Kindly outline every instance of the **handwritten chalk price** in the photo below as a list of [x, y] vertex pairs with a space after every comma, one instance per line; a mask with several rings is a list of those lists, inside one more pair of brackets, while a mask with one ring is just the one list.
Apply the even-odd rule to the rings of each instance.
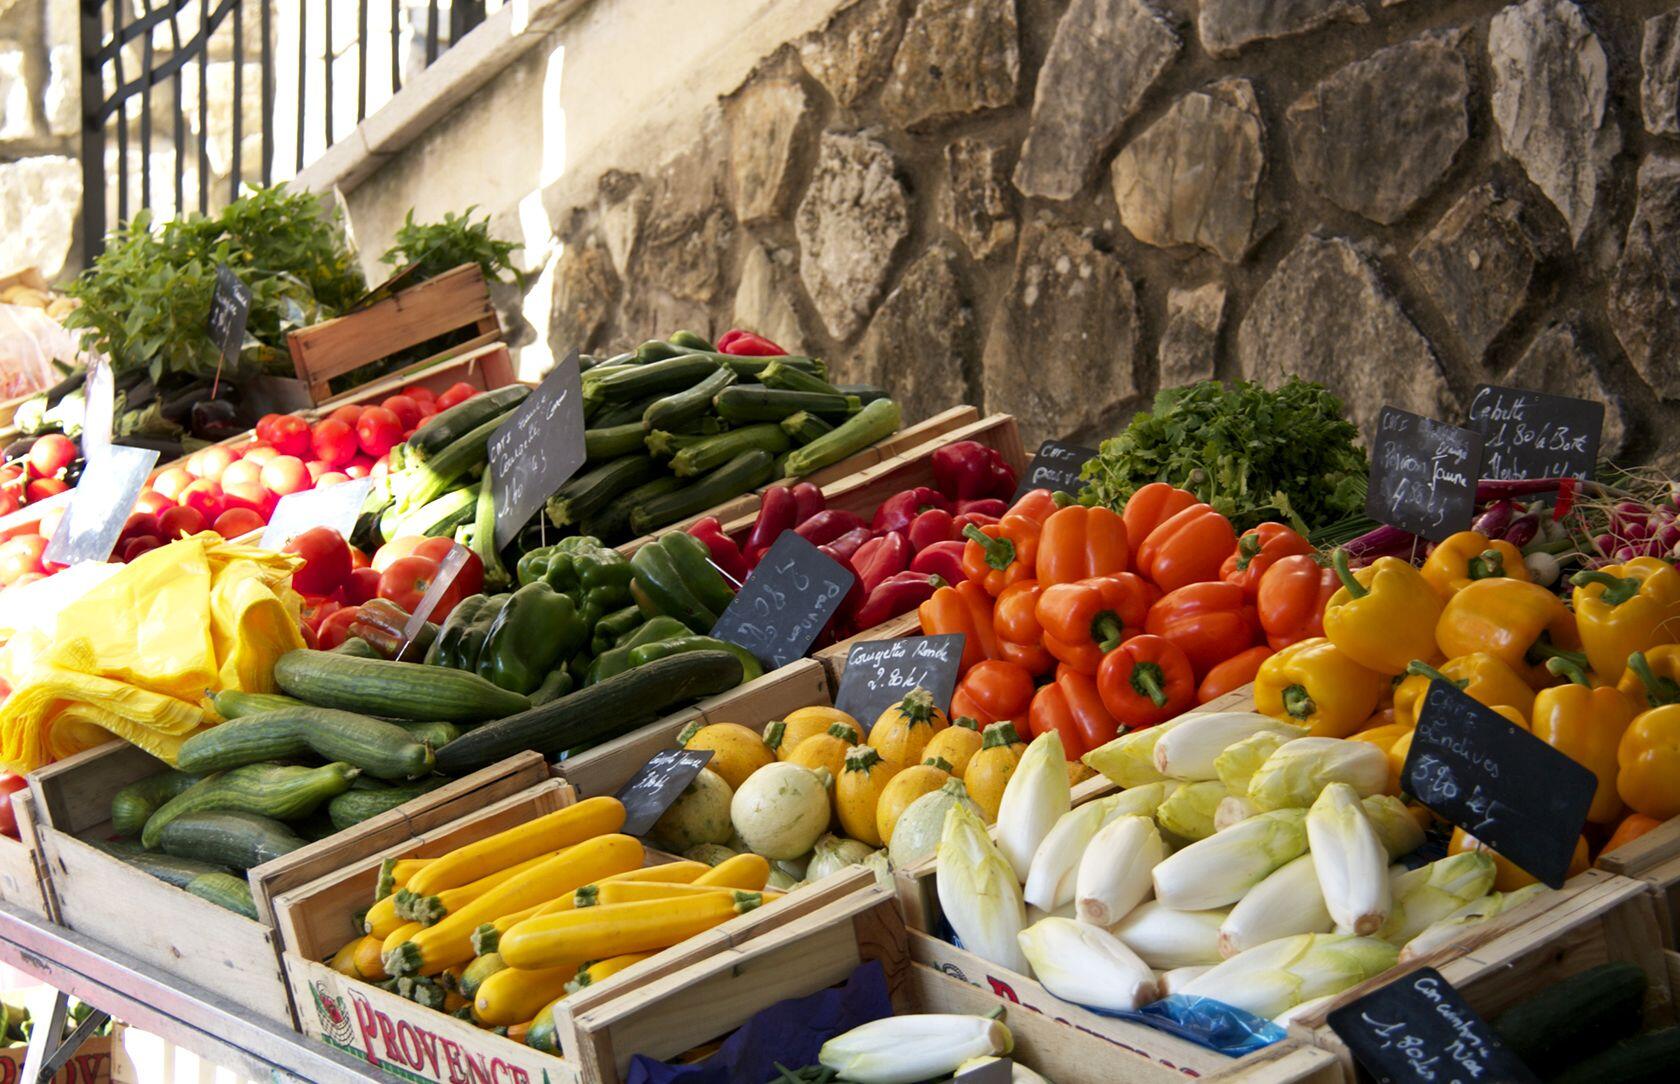
[[1563, 478], [1591, 479], [1594, 473], [1605, 414], [1604, 403], [1528, 390], [1483, 384], [1477, 387], [1469, 411], [1470, 427], [1482, 435], [1485, 449], [1482, 476], [1494, 479]]
[[1434, 968], [1423, 968], [1406, 975], [1329, 1014], [1326, 1021], [1376, 1080], [1398, 1084], [1523, 1084], [1536, 1080], [1532, 1072], [1510, 1051], [1453, 986]]
[[583, 402], [578, 353], [573, 349], [493, 433], [488, 444], [489, 467], [495, 506], [495, 545], [504, 548], [544, 504], [548, 496], [574, 474], [585, 461]]
[[1468, 527], [1474, 513], [1476, 488], [1481, 475], [1482, 439], [1478, 433], [1385, 405], [1379, 416], [1376, 433], [1370, 443], [1370, 470], [1366, 510], [1370, 518], [1436, 541]]
[[933, 636], [919, 636], [864, 642], [853, 647], [848, 656], [836, 700], [836, 707], [867, 725], [913, 689], [920, 687], [932, 694], [935, 704], [944, 711], [948, 706], [954, 689], [964, 650], [965, 638], [962, 634], [944, 634]]
[[854, 575], [795, 532], [785, 531], [768, 550], [713, 627], [711, 635], [746, 648], [771, 669], [802, 658], [832, 618], [855, 581]]

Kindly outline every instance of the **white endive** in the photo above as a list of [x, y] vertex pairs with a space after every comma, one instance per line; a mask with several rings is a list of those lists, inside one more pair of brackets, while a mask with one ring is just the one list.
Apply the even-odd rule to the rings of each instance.
[[1164, 997], [1181, 992], [1185, 986], [1209, 970], [1214, 965], [1205, 964], [1201, 965], [1190, 965], [1166, 970], [1158, 976], [1160, 995]]
[[958, 1014], [911, 1014], [886, 1017], [858, 1026], [824, 1043], [818, 1054], [819, 1063], [860, 1084], [909, 1084], [947, 1075], [973, 1057], [1008, 1054], [1013, 1048], [1012, 1036], [1002, 1021], [982, 1016]]
[[1482, 852], [1465, 852], [1444, 858], [1413, 870], [1395, 870], [1390, 874], [1391, 913], [1376, 936], [1396, 946], [1405, 944], [1432, 924], [1491, 891], [1496, 872], [1493, 860]]
[[[1011, 1071], [1010, 1080], [1011, 1084], [1053, 1084], [1047, 1078], [1020, 1063], [1020, 1060], [1013, 1060], [1010, 1067]], [[969, 1070], [999, 1060], [996, 1056], [984, 1056], [969, 1059], [957, 1067], [955, 1075], [960, 1076]]]
[[1161, 802], [1155, 814], [1156, 820], [1162, 829], [1185, 841], [1193, 842], [1211, 836], [1216, 831], [1215, 814], [1220, 802], [1228, 795], [1224, 785], [1216, 780], [1183, 783]]
[[1310, 806], [1324, 787], [1333, 782], [1348, 783], [1362, 796], [1381, 793], [1387, 787], [1388, 763], [1385, 752], [1374, 743], [1325, 737], [1302, 737], [1287, 742], [1271, 754], [1250, 779], [1248, 795], [1262, 809]]
[[1466, 904], [1447, 916], [1433, 923], [1404, 944], [1399, 955], [1400, 963], [1407, 963], [1452, 943], [1469, 929], [1514, 909], [1552, 890], [1542, 884], [1534, 884], [1508, 892], [1495, 892]]
[[1051, 994], [1074, 1003], [1109, 1010], [1131, 1010], [1156, 999], [1158, 988], [1154, 973], [1131, 949], [1107, 931], [1078, 921], [1051, 917], [1034, 924], [1019, 934], [1021, 947], [1033, 967], [1033, 974]]
[[1233, 826], [1262, 812], [1253, 802], [1244, 795], [1236, 794], [1227, 794], [1220, 801], [1214, 812], [1214, 830], [1217, 832]]
[[1025, 925], [1025, 911], [1019, 882], [1008, 862], [992, 842], [982, 819], [973, 811], [960, 803], [948, 810], [938, 852], [936, 886], [940, 907], [965, 949], [998, 966], [1025, 973], [1026, 962], [1015, 937]]
[[[1073, 808], [1060, 817], [1035, 852], [1025, 881], [1024, 898], [1028, 904], [1046, 911], [1054, 911], [1074, 900], [1079, 863], [1090, 841], [1102, 826], [1121, 814], [1122, 799], [1135, 792], [1126, 791]], [[1157, 783], [1138, 789], [1159, 791], [1162, 785]], [[1134, 800], [1131, 805], [1148, 804]]]
[[1214, 712], [1189, 716], [1154, 744], [1153, 757], [1155, 768], [1165, 775], [1182, 780], [1217, 780], [1216, 760], [1227, 747], [1261, 732], [1277, 732], [1295, 736], [1307, 734], [1306, 730], [1255, 712]]
[[1114, 816], [1127, 815], [1153, 816], [1161, 803], [1179, 788], [1178, 781], [1165, 780], [1127, 788], [1105, 800], [1113, 803], [1110, 813], [1106, 819], [1111, 820]]
[[1390, 859], [1402, 857], [1423, 844], [1425, 837], [1424, 830], [1399, 797], [1385, 794], [1366, 796], [1360, 801], [1366, 815], [1382, 841]]
[[1187, 984], [1182, 994], [1208, 997], [1270, 1019], [1303, 1002], [1340, 992], [1394, 966], [1398, 953], [1392, 945], [1378, 939], [1336, 934], [1304, 934], [1271, 941], [1232, 957]]
[[1228, 958], [1271, 941], [1292, 935], [1331, 932], [1334, 924], [1323, 898], [1311, 855], [1303, 855], [1284, 865], [1256, 885], [1232, 907], [1218, 934], [1218, 950], [1222, 958]]
[[1306, 820], [1310, 854], [1325, 903], [1338, 928], [1363, 936], [1376, 933], [1387, 919], [1390, 908], [1387, 850], [1367, 817], [1358, 795], [1348, 784], [1333, 783], [1325, 787], [1309, 811]]
[[1338, 995], [1328, 994], [1301, 1003], [1289, 1009], [1273, 1018], [1273, 1022], [1283, 1027], [1287, 1027], [1295, 1020], [1323, 1008]]
[[1152, 876], [1157, 899], [1179, 910], [1204, 910], [1231, 905], [1279, 867], [1305, 853], [1307, 846], [1304, 809], [1268, 811], [1182, 849], [1156, 865]]
[[1225, 910], [1189, 911], [1175, 910], [1154, 899], [1140, 904], [1109, 929], [1154, 969], [1167, 969], [1219, 963], [1222, 958], [1218, 949], [1218, 932], [1227, 915]]
[[1180, 721], [1172, 720], [1154, 726], [1124, 734], [1085, 754], [1081, 759], [1088, 766], [1121, 787], [1128, 788], [1161, 781], [1165, 778], [1154, 766], [1153, 753], [1155, 744]]
[[1105, 927], [1117, 922], [1148, 896], [1151, 884], [1151, 870], [1166, 857], [1165, 845], [1154, 823], [1144, 817], [1126, 816], [1118, 818], [1101, 828], [1092, 839], [1080, 861], [1076, 882], [1076, 914], [1079, 920], [1093, 925]]
[[1258, 732], [1225, 748], [1215, 760], [1216, 775], [1232, 794], [1246, 794], [1253, 775], [1272, 753], [1294, 737], [1303, 736], [1275, 730]]
[[1036, 737], [1022, 755], [1001, 796], [995, 821], [999, 846], [1020, 881], [1027, 880], [1034, 854], [1061, 816], [1070, 810], [1071, 794], [1062, 742], [1059, 733], [1052, 729]]

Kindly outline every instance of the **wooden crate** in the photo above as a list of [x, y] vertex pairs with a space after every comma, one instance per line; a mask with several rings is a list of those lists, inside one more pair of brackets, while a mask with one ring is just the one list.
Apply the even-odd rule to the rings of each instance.
[[109, 810], [112, 797], [122, 787], [166, 769], [162, 762], [124, 742], [113, 742], [46, 767], [29, 777], [37, 816], [35, 836], [56, 916], [65, 927], [122, 947], [138, 959], [232, 999], [271, 1019], [292, 1024], [293, 1013], [279, 962], [279, 942], [273, 927], [272, 895], [319, 878], [347, 862], [395, 844], [548, 777], [548, 768], [535, 752], [514, 757], [453, 782], [375, 818], [248, 872], [259, 915], [271, 916], [257, 922], [189, 894], [113, 857], [90, 842], [110, 838]]
[[[286, 973], [298, 1009], [302, 1033], [403, 1079], [451, 1084], [464, 1080], [545, 1080], [555, 1084], [582, 1084], [590, 1080], [573, 1057], [561, 1060], [332, 970], [322, 962], [359, 932], [355, 918], [370, 902], [380, 862], [389, 857], [421, 857], [443, 853], [549, 811], [560, 783], [552, 781], [416, 837], [399, 847], [371, 855], [328, 876], [278, 897], [276, 908]], [[874, 880], [866, 871], [849, 869], [672, 947], [569, 1000], [556, 1016], [564, 1039], [572, 1004], [598, 1005], [608, 992], [633, 990], [666, 974], [717, 955], [857, 891]]]
[[37, 918], [55, 919], [36, 843], [34, 806], [27, 791], [20, 791], [9, 796], [18, 828], [19, 840], [0, 835], [0, 901]]
[[445, 357], [459, 354], [498, 340], [503, 334], [481, 270], [476, 264], [464, 264], [445, 273], [396, 292], [393, 296], [356, 312], [287, 334], [287, 341], [298, 379], [308, 388], [315, 403], [324, 403], [330, 396], [329, 382], [335, 377], [452, 332], [469, 329], [477, 333], [472, 338], [382, 379], [414, 373]]
[[[69, 1060], [52, 1078], [52, 1084], [113, 1084], [117, 1079], [113, 1074], [116, 1043], [115, 1036], [103, 1035], [86, 1039]], [[23, 1075], [28, 1047], [20, 1045], [0, 1049], [0, 1084], [21, 1084], [25, 1079]]]
[[1666, 948], [1680, 948], [1680, 818], [1673, 818], [1637, 839], [1599, 857], [1597, 868], [1646, 883], [1656, 898]]

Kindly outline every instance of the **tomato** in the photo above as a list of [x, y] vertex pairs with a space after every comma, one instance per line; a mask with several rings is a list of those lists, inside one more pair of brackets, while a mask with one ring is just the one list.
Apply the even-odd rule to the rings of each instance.
[[258, 441], [270, 441], [274, 424], [285, 415], [277, 413], [269, 413], [260, 417], [253, 429]]
[[268, 439], [281, 454], [302, 458], [311, 454], [312, 450], [311, 432], [308, 423], [303, 419], [293, 415], [286, 415], [274, 423]]
[[317, 649], [329, 650], [343, 644], [350, 636], [350, 626], [357, 618], [358, 612], [355, 606], [341, 606], [333, 611], [316, 626]]
[[153, 489], [145, 489], [136, 501], [135, 509], [158, 515], [172, 508], [176, 507], [175, 502]]
[[[482, 590], [484, 578], [483, 562], [479, 556], [469, 550], [455, 582], [468, 585], [471, 589], [464, 593], [469, 596]], [[456, 546], [452, 539], [443, 537], [423, 538], [413, 551], [414, 555], [428, 558], [441, 563]]]
[[345, 483], [351, 480], [349, 475], [341, 471], [328, 471], [320, 476], [316, 481], [316, 488], [327, 488]]
[[281, 455], [263, 465], [260, 474], [260, 482], [269, 491], [278, 497], [312, 488], [314, 481], [302, 460], [294, 456]]
[[194, 508], [180, 506], [167, 511], [157, 518], [158, 534], [167, 539], [179, 539], [201, 532], [207, 528], [207, 523], [203, 515]]
[[151, 488], [172, 501], [178, 501], [183, 490], [194, 481], [194, 477], [184, 467], [176, 466], [161, 471], [151, 484]]
[[66, 491], [71, 488], [66, 482], [57, 478], [40, 478], [28, 483], [25, 492], [29, 503], [41, 501]]
[[[48, 578], [50, 572], [45, 573], [31, 572], [25, 574], [12, 582], [9, 586], [16, 587], [20, 587], [24, 585]], [[65, 566], [55, 566], [53, 570], [54, 572]]]
[[310, 459], [305, 464], [306, 470], [310, 477], [312, 487], [324, 474], [329, 473], [331, 468], [323, 462], [317, 459]]
[[0, 545], [0, 584], [11, 585], [27, 574], [44, 572], [42, 557], [48, 539], [38, 534], [16, 536]]
[[380, 405], [395, 416], [404, 430], [412, 429], [419, 421], [422, 412], [419, 404], [408, 395], [398, 394], [388, 398]]
[[438, 408], [436, 404], [437, 395], [429, 388], [418, 384], [413, 384], [404, 388], [401, 393], [415, 401], [421, 408], [423, 412], [435, 412]]
[[479, 389], [465, 382], [458, 382], [437, 397], [436, 404], [439, 411], [447, 409], [474, 397], [480, 393]]
[[[234, 453], [226, 447], [213, 445], [200, 451], [188, 460], [187, 469], [198, 478], [219, 482], [223, 473], [236, 459]], [[194, 466], [195, 459], [197, 467], [195, 471]]]
[[41, 476], [50, 477], [58, 474], [78, 457], [79, 451], [75, 442], [62, 434], [50, 433], [37, 438], [31, 448], [27, 458], [30, 466]]
[[181, 493], [177, 502], [197, 509], [207, 522], [213, 521], [225, 508], [223, 492], [219, 484], [213, 480], [201, 479], [191, 483]]
[[313, 433], [312, 444], [315, 456], [332, 469], [336, 469], [350, 462], [357, 453], [358, 447], [354, 432], [348, 424], [342, 421], [330, 418], [316, 424]]
[[377, 597], [381, 574], [370, 567], [357, 567], [352, 569], [344, 585], [344, 594], [347, 602], [353, 605], [357, 605]]
[[333, 613], [342, 608], [342, 604], [337, 599], [323, 596], [305, 596], [300, 615], [301, 625], [313, 633], [317, 633], [321, 624]]
[[369, 464], [362, 462], [353, 462], [345, 467], [343, 473], [348, 479], [355, 480], [369, 477], [371, 468]]
[[135, 512], [128, 516], [118, 536], [119, 544], [132, 538], [147, 535], [157, 536], [161, 534], [159, 521], [156, 516], [142, 512]]
[[264, 526], [265, 522], [262, 516], [250, 509], [241, 507], [225, 510], [214, 522], [213, 529], [226, 540], [239, 537]]
[[396, 414], [381, 407], [370, 407], [363, 411], [356, 424], [356, 436], [362, 452], [371, 458], [385, 454], [402, 439], [403, 425]]
[[246, 508], [258, 514], [266, 521], [272, 514], [278, 499], [258, 482], [237, 482], [223, 485], [223, 501], [222, 510], [237, 508]]
[[120, 551], [120, 559], [122, 563], [130, 563], [144, 554], [160, 547], [164, 544], [163, 540], [155, 536], [146, 535], [133, 538], [123, 545]]
[[261, 484], [262, 468], [260, 464], [242, 459], [229, 465], [223, 473], [219, 481], [225, 491], [238, 484]]
[[0, 833], [15, 839], [19, 839], [19, 832], [13, 807], [9, 796], [27, 786], [27, 780], [22, 776], [0, 771]]
[[327, 595], [337, 590], [349, 576], [351, 569], [351, 559], [348, 545], [342, 535], [330, 527], [316, 527], [293, 538], [285, 546], [283, 552], [301, 555], [306, 563], [293, 574], [293, 586], [301, 593], [308, 595]]
[[348, 427], [354, 429], [358, 423], [359, 419], [365, 408], [357, 404], [345, 404], [335, 409], [327, 415], [328, 419], [342, 422]]
[[412, 555], [420, 544], [427, 540], [421, 535], [404, 535], [385, 543], [376, 550], [370, 563], [370, 567], [377, 571], [382, 572], [393, 562], [400, 558]]
[[369, 469], [369, 477], [378, 478], [386, 476], [389, 472], [389, 454], [379, 457]]
[[[386, 568], [380, 577], [378, 597], [390, 600], [412, 613], [440, 573], [439, 563], [431, 558], [419, 556], [407, 556], [399, 559]], [[457, 578], [445, 592], [429, 617], [431, 621], [441, 622], [461, 599], [472, 593], [463, 589], [461, 578]]]
[[241, 462], [250, 463], [260, 467], [265, 465], [282, 454], [273, 445], [265, 442], [255, 442], [245, 448], [241, 456]]
[[18, 494], [10, 489], [0, 489], [0, 516], [8, 515], [19, 508]]

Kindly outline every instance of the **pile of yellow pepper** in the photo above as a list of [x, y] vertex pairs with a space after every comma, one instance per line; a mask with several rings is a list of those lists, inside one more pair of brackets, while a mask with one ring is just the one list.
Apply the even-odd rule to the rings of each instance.
[[[1428, 685], [1440, 677], [1591, 770], [1599, 782], [1588, 816], [1588, 835], [1607, 851], [1680, 814], [1680, 571], [1662, 558], [1640, 557], [1573, 576], [1570, 602], [1529, 580], [1519, 551], [1509, 544], [1466, 530], [1439, 543], [1420, 569], [1391, 556], [1354, 571], [1339, 550], [1331, 560], [1340, 588], [1328, 598], [1323, 616], [1324, 636], [1296, 642], [1263, 662], [1254, 683], [1257, 710], [1310, 727], [1314, 734], [1371, 741], [1387, 752], [1396, 787]], [[1502, 888], [1532, 880], [1501, 861]], [[1589, 847], [1584, 836], [1576, 857], [1584, 869]], [[1478, 845], [1458, 833], [1453, 848]]]

